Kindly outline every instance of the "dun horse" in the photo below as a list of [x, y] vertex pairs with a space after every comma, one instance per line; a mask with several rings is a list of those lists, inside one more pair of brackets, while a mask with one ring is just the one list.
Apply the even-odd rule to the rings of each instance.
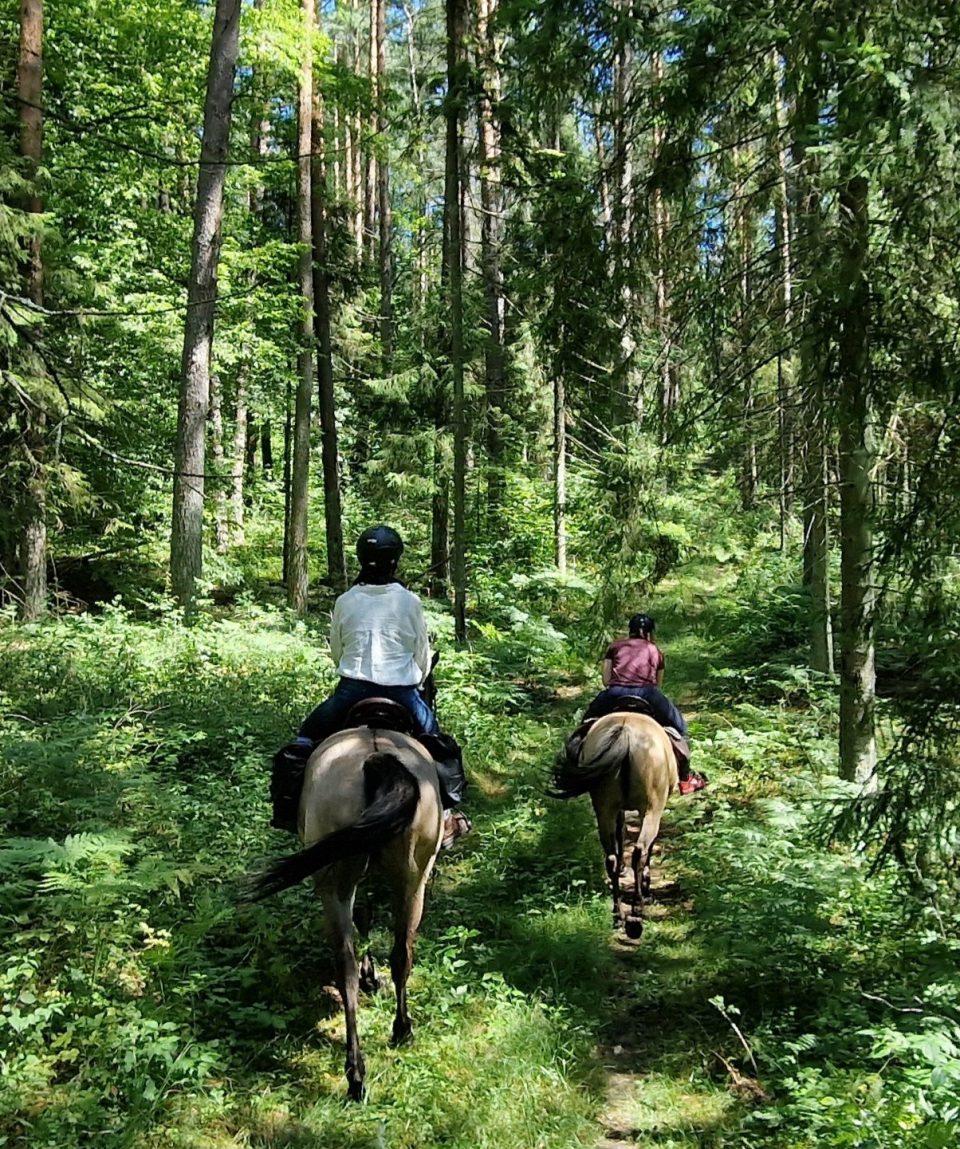
[[598, 719], [586, 734], [575, 762], [563, 761], [555, 768], [553, 796], [568, 799], [584, 793], [590, 794], [597, 820], [600, 841], [606, 857], [606, 869], [612, 885], [614, 927], [623, 923], [620, 901], [620, 879], [623, 863], [625, 812], [633, 809], [640, 813], [641, 824], [633, 855], [634, 887], [632, 906], [625, 923], [626, 934], [634, 939], [642, 934], [644, 897], [649, 893], [651, 851], [658, 834], [665, 804], [678, 779], [676, 761], [670, 740], [660, 725], [650, 717], [637, 713], [617, 712]]
[[363, 1096], [365, 1068], [357, 1032], [357, 1010], [360, 973], [355, 950], [352, 914], [357, 886], [372, 859], [378, 860], [393, 891], [394, 941], [389, 962], [396, 991], [396, 1011], [391, 1038], [396, 1045], [413, 1033], [407, 1009], [406, 985], [412, 964], [414, 938], [422, 916], [425, 887], [440, 846], [443, 820], [436, 766], [420, 744], [406, 734], [363, 726], [334, 735], [317, 748], [307, 766], [299, 813], [299, 829], [306, 848], [279, 861], [254, 878], [249, 896], [255, 900], [274, 894], [314, 874], [335, 958], [337, 979], [345, 1010], [347, 1053], [345, 1069], [350, 1097], [358, 1101]]

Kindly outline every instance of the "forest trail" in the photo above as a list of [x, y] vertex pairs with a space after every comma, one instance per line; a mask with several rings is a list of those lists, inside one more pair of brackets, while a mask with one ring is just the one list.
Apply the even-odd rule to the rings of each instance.
[[[597, 1117], [601, 1130], [595, 1149], [625, 1149], [667, 1142], [673, 1146], [708, 1146], [728, 1128], [759, 1085], [724, 1059], [718, 1048], [727, 1043], [730, 1027], [710, 1002], [698, 974], [694, 891], [685, 884], [683, 825], [710, 819], [716, 780], [706, 791], [685, 797], [675, 793], [670, 799], [654, 854], [651, 895], [646, 907], [643, 938], [631, 941], [622, 930], [610, 931], [609, 944], [614, 959], [604, 1005], [607, 1016], [595, 1051], [604, 1076], [604, 1104]], [[681, 705], [695, 732], [713, 719], [700, 701], [701, 687], [719, 658], [706, 637], [710, 616], [709, 598], [702, 598], [691, 610], [664, 608], [655, 612], [668, 667], [665, 691]], [[570, 684], [558, 688], [555, 701], [568, 713], [567, 728], [572, 728], [575, 714], [589, 701], [598, 683]], [[639, 828], [636, 818], [628, 819], [621, 896], [631, 894], [633, 843]], [[589, 806], [598, 871], [602, 873], [602, 856]], [[710, 584], [717, 586], [723, 577], [715, 572]]]

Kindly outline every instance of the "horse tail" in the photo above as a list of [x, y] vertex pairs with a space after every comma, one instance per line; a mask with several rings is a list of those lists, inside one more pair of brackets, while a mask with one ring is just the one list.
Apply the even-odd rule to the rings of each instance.
[[259, 901], [294, 885], [318, 871], [344, 858], [373, 852], [404, 831], [411, 823], [419, 801], [420, 791], [414, 775], [394, 753], [380, 752], [369, 755], [363, 763], [366, 805], [358, 819], [297, 853], [281, 859], [251, 879], [244, 897], [245, 901]]
[[550, 796], [563, 799], [575, 797], [591, 790], [597, 783], [619, 771], [628, 760], [630, 746], [629, 733], [624, 723], [617, 723], [602, 731], [590, 759], [584, 759], [582, 749], [574, 761], [564, 758], [556, 764], [554, 771], [554, 788], [549, 792]]

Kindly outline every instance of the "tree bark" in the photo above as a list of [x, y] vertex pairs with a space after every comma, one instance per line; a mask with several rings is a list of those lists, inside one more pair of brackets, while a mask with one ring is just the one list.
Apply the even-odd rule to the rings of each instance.
[[462, 297], [461, 196], [462, 183], [461, 162], [461, 119], [465, 105], [466, 85], [462, 47], [466, 30], [466, 0], [446, 0], [447, 65], [445, 193], [444, 202], [447, 273], [447, 291], [450, 359], [453, 385], [453, 420], [454, 444], [453, 489], [454, 517], [453, 568], [455, 635], [459, 643], [466, 642], [466, 475], [467, 437], [464, 378], [463, 304]]
[[[43, 150], [43, 7], [42, 0], [22, 0], [20, 10], [20, 29], [17, 82], [22, 173], [29, 186], [24, 205], [27, 213], [38, 218], [26, 245], [21, 272], [24, 295], [35, 304], [42, 307], [44, 294], [44, 275], [40, 223], [43, 204], [37, 185]], [[21, 621], [35, 621], [47, 610], [47, 474], [46, 469], [47, 439], [46, 418], [41, 406], [32, 406], [23, 414], [21, 440], [23, 482], [19, 494], [21, 527], [19, 552], [22, 595], [19, 610]]]
[[840, 300], [839, 391], [838, 395], [841, 540], [841, 585], [840, 774], [845, 779], [864, 784], [876, 768], [874, 624], [875, 606], [873, 535], [875, 489], [872, 475], [876, 459], [875, 430], [870, 378], [869, 329], [869, 292], [864, 266], [869, 246], [868, 181], [859, 174], [849, 177], [840, 188]]
[[301, 0], [303, 43], [298, 111], [297, 162], [297, 207], [301, 304], [302, 310], [300, 348], [298, 355], [298, 382], [294, 414], [287, 594], [288, 604], [299, 616], [306, 614], [308, 589], [307, 549], [309, 484], [310, 416], [313, 382], [314, 305], [312, 268], [311, 171], [313, 94], [313, 35], [316, 21], [314, 0]]
[[392, 217], [390, 194], [389, 142], [386, 111], [387, 91], [387, 55], [386, 16], [387, 0], [373, 0], [376, 6], [376, 109], [377, 143], [380, 151], [377, 174], [377, 186], [379, 237], [378, 254], [380, 293], [380, 314], [381, 372], [385, 377], [393, 371], [393, 305], [392, 300], [393, 278]]
[[496, 514], [503, 498], [504, 483], [502, 425], [505, 394], [505, 358], [504, 327], [505, 305], [501, 256], [501, 228], [502, 194], [500, 175], [500, 132], [497, 118], [501, 84], [498, 47], [493, 23], [498, 0], [479, 0], [477, 10], [477, 54], [478, 71], [483, 80], [478, 110], [479, 131], [481, 219], [481, 265], [484, 291], [486, 336], [484, 356], [488, 512]]
[[241, 545], [244, 541], [244, 485], [248, 419], [246, 379], [246, 369], [242, 364], [237, 374], [234, 408], [234, 430], [231, 461], [231, 495], [230, 502], [233, 542]]
[[808, 65], [803, 71], [797, 103], [793, 158], [798, 175], [797, 246], [803, 288], [795, 304], [800, 330], [799, 392], [802, 398], [803, 474], [803, 581], [810, 596], [810, 667], [822, 673], [833, 674], [834, 666], [831, 592], [829, 570], [830, 547], [826, 371], [829, 330], [821, 303], [818, 268], [823, 248], [822, 206], [817, 184], [818, 160], [807, 144], [819, 140], [820, 106], [817, 69]]
[[327, 187], [324, 156], [321, 143], [324, 139], [323, 106], [318, 96], [314, 102], [313, 137], [317, 144], [311, 179], [313, 260], [313, 290], [316, 315], [318, 401], [321, 429], [321, 455], [324, 491], [324, 509], [328, 576], [331, 587], [339, 593], [346, 589], [347, 577], [344, 552], [339, 471], [338, 440], [331, 328], [332, 320], [327, 242]]
[[214, 464], [215, 500], [215, 543], [218, 553], [225, 553], [228, 547], [227, 494], [224, 483], [225, 475], [225, 458], [223, 438], [222, 392], [219, 375], [213, 371], [210, 377], [209, 414], [211, 433], [211, 446]]
[[556, 566], [559, 574], [565, 575], [567, 571], [566, 489], [566, 415], [565, 388], [562, 375], [558, 372], [554, 381], [553, 422], [554, 454], [554, 549]]
[[[374, 255], [376, 227], [377, 181], [377, 148], [379, 141], [375, 138], [368, 138], [365, 150], [364, 173], [363, 221], [364, 239], [364, 255], [366, 260], [372, 263]], [[368, 76], [371, 94], [376, 105], [377, 77], [377, 32], [380, 8], [384, 0], [370, 0], [369, 34], [368, 47]], [[376, 126], [376, 111], [370, 120], [370, 127]]]
[[195, 211], [178, 414], [171, 543], [171, 580], [174, 596], [188, 614], [193, 611], [197, 579], [202, 571], [205, 444], [205, 425], [209, 402], [209, 379], [216, 299], [224, 188], [229, 140], [233, 83], [239, 44], [240, 0], [216, 0], [204, 113], [203, 135]]

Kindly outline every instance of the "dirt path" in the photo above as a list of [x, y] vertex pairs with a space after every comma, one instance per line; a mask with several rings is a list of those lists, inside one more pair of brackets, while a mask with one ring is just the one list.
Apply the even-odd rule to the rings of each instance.
[[[603, 1129], [595, 1149], [630, 1149], [665, 1143], [675, 1146], [712, 1146], [739, 1109], [738, 1101], [722, 1077], [722, 1067], [715, 1052], [715, 1038], [723, 1035], [716, 1011], [704, 1011], [702, 995], [695, 992], [695, 964], [688, 940], [693, 928], [693, 903], [677, 875], [679, 837], [669, 826], [669, 807], [663, 835], [655, 850], [651, 894], [645, 909], [645, 928], [642, 938], [632, 942], [621, 930], [611, 936], [611, 947], [619, 960], [611, 993], [611, 1039], [597, 1048], [606, 1072], [606, 1106], [598, 1116]], [[632, 887], [632, 844], [626, 852], [621, 894], [628, 897]], [[627, 823], [631, 841], [639, 826]], [[672, 803], [684, 800], [674, 796]]]

